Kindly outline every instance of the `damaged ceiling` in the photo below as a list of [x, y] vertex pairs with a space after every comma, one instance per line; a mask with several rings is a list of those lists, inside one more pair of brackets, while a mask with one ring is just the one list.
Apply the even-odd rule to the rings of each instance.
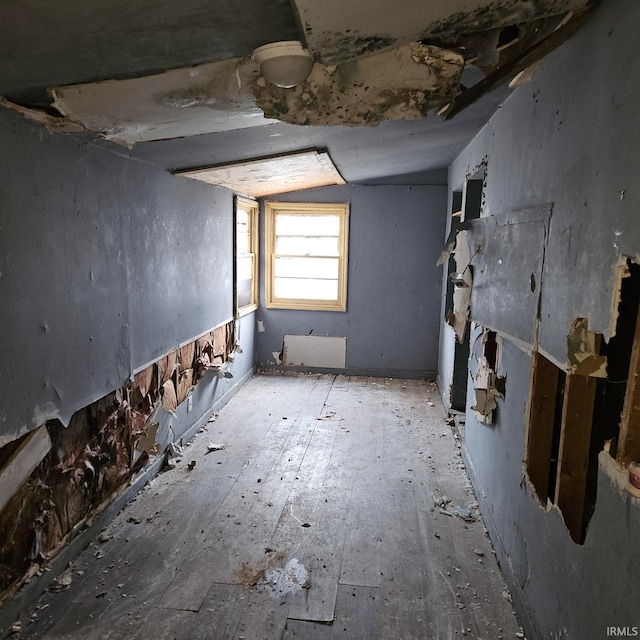
[[[576, 29], [585, 12], [585, 0], [441, 0], [433, 2], [378, 0], [278, 1], [244, 0], [237, 2], [186, 0], [182, 3], [109, 0], [97, 6], [76, 1], [57, 6], [42, 0], [29, 0], [0, 6], [0, 94], [4, 104], [50, 128], [121, 145], [121, 151], [173, 171], [222, 165], [316, 148], [327, 152], [346, 182], [404, 182], [408, 184], [443, 180], [443, 170], [478, 131], [509, 92], [504, 84], [557, 46]], [[283, 40], [302, 40], [316, 60], [309, 78], [294, 89], [281, 89], [266, 82], [250, 55], [257, 46]], [[445, 123], [436, 112], [446, 115], [454, 119]]]

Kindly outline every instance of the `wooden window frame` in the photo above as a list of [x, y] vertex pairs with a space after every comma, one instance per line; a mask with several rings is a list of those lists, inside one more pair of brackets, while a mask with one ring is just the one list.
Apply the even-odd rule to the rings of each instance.
[[[349, 203], [309, 203], [265, 202], [265, 236], [266, 308], [279, 309], [309, 310], [346, 312], [347, 304], [348, 244], [349, 210]], [[275, 219], [280, 212], [289, 215], [339, 215], [340, 223], [338, 266], [338, 295], [336, 300], [319, 300], [280, 298], [275, 297], [274, 286], [276, 250]]]
[[241, 307], [238, 304], [237, 279], [237, 263], [234, 278], [234, 283], [236, 314], [237, 317], [241, 317], [258, 309], [259, 263], [259, 206], [257, 201], [244, 197], [236, 196], [235, 201], [234, 232], [235, 258], [236, 264], [238, 259], [237, 232], [237, 212], [239, 208], [247, 211], [249, 220], [248, 225], [250, 254], [253, 258], [252, 273], [251, 302]]

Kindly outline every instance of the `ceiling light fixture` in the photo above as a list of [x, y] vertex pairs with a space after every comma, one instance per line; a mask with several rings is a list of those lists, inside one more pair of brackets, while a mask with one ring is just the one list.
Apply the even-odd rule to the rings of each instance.
[[259, 66], [262, 76], [268, 81], [276, 86], [283, 88], [292, 88], [303, 82], [309, 75], [313, 66], [313, 59], [311, 55], [302, 45], [300, 41], [283, 41], [267, 44], [257, 48], [253, 51], [252, 56]]

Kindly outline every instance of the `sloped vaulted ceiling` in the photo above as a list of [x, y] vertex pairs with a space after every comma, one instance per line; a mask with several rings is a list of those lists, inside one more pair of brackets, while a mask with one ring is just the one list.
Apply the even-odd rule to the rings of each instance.
[[[446, 166], [476, 132], [506, 94], [481, 88], [472, 107], [449, 123], [442, 123], [433, 112], [457, 99], [461, 91], [504, 66], [557, 26], [567, 11], [584, 6], [584, 0], [327, 0], [261, 1], [185, 0], [178, 4], [169, 0], [106, 0], [98, 5], [77, 0], [55, 6], [45, 0], [24, 0], [19, 3], [3, 3], [0, 12], [0, 93], [8, 103], [34, 109], [31, 116], [59, 130], [85, 130], [84, 135], [109, 139], [133, 148], [133, 156], [173, 169], [227, 163], [316, 147], [327, 148], [340, 172], [349, 182], [422, 172]], [[250, 56], [255, 47], [272, 41], [300, 39], [317, 60], [310, 78], [296, 89], [282, 90], [265, 83]]]

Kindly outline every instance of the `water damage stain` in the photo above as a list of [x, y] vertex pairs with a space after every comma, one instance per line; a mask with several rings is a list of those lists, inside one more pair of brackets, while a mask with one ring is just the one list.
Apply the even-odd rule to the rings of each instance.
[[471, 11], [455, 13], [442, 20], [433, 22], [417, 36], [416, 40], [425, 40], [429, 38], [451, 38], [462, 32], [467, 33], [473, 33], [483, 30], [518, 24], [539, 18], [548, 17], [566, 12], [570, 3], [565, 0], [544, 0], [534, 3], [529, 2], [524, 3], [520, 0], [497, 0], [484, 6], [479, 7]]
[[342, 32], [324, 32], [314, 40], [314, 48], [320, 52], [321, 61], [325, 64], [338, 64], [390, 48], [396, 43], [396, 38], [388, 34], [372, 35], [359, 35], [357, 31], [349, 34]]
[[283, 598], [289, 594], [293, 594], [305, 588], [311, 588], [309, 573], [303, 564], [296, 558], [291, 558], [282, 567], [285, 557], [283, 553], [268, 551], [269, 557], [254, 569], [248, 564], [243, 564], [238, 574], [239, 582], [247, 588], [256, 588], [267, 593], [275, 598]]

